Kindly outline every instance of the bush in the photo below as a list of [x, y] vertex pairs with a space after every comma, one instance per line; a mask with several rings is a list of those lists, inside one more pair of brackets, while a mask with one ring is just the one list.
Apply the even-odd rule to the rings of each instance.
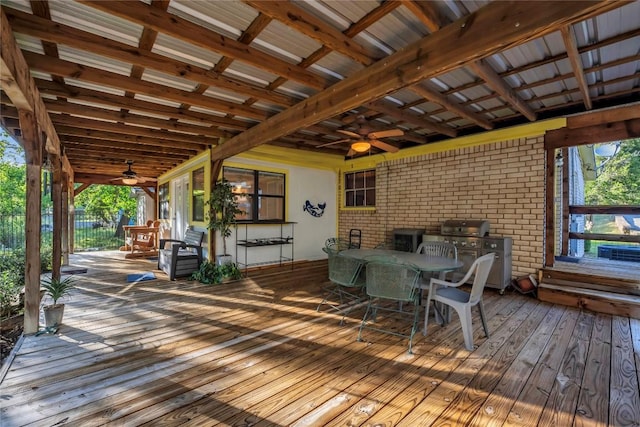
[[192, 280], [197, 280], [201, 283], [206, 284], [217, 284], [222, 283], [223, 279], [228, 278], [234, 280], [240, 279], [242, 275], [240, 270], [235, 263], [228, 263], [220, 266], [205, 260], [200, 266], [198, 271], [194, 272], [191, 277]]

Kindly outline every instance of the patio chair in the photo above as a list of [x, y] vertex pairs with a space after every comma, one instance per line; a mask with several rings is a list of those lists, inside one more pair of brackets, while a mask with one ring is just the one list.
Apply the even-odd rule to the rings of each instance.
[[[457, 248], [453, 244], [441, 241], [427, 241], [421, 243], [417, 248], [416, 253], [428, 256], [438, 256], [450, 258], [457, 260]], [[423, 272], [421, 276], [420, 286], [421, 292], [421, 303], [423, 291], [429, 291], [430, 278], [435, 277], [436, 272]], [[447, 271], [442, 271], [438, 273], [438, 277], [441, 281], [446, 279]], [[436, 309], [436, 315], [439, 316], [439, 311]]]
[[[184, 277], [189, 276], [194, 272], [198, 270], [203, 259], [202, 243], [204, 239], [204, 232], [188, 229], [185, 233], [184, 240], [166, 239], [160, 239], [160, 247], [158, 259], [158, 269], [163, 271], [168, 275], [170, 280], [174, 280], [178, 277]], [[167, 250], [165, 247], [167, 243], [171, 243], [171, 247]]]
[[[366, 291], [369, 297], [369, 302], [360, 326], [357, 340], [362, 342], [362, 331], [366, 328], [409, 339], [409, 347], [408, 352], [412, 355], [412, 340], [417, 328], [420, 309], [418, 301], [419, 292], [418, 283], [420, 271], [410, 265], [399, 263], [388, 257], [377, 257], [366, 264]], [[371, 321], [377, 321], [376, 317], [380, 311], [391, 314], [385, 321], [406, 320], [407, 315], [411, 315], [412, 321], [410, 331], [407, 335], [394, 330], [370, 325]], [[404, 311], [395, 303], [413, 303], [413, 313]], [[389, 326], [395, 328], [395, 323]]]
[[329, 278], [331, 285], [325, 289], [327, 293], [325, 297], [317, 307], [317, 311], [320, 311], [321, 306], [325, 304], [334, 310], [342, 314], [340, 325], [344, 323], [345, 316], [354, 309], [365, 299], [364, 287], [366, 283], [362, 273], [364, 261], [357, 259], [344, 256], [340, 256], [339, 251], [323, 248], [328, 255]]
[[327, 250], [340, 251], [350, 249], [350, 242], [344, 239], [338, 238], [333, 237], [335, 238], [328, 238], [325, 242], [325, 247]]
[[[430, 279], [429, 294], [426, 307], [424, 332], [425, 336], [427, 332], [427, 325], [430, 303], [432, 301], [444, 304], [455, 309], [460, 319], [466, 350], [473, 351], [473, 336], [471, 307], [477, 305], [479, 309], [481, 319], [486, 337], [490, 337], [486, 321], [482, 299], [483, 291], [491, 268], [495, 258], [495, 253], [489, 253], [476, 259], [466, 274], [460, 281], [453, 283], [435, 278]], [[469, 280], [473, 274], [474, 276], [471, 292], [469, 293], [458, 288]]]

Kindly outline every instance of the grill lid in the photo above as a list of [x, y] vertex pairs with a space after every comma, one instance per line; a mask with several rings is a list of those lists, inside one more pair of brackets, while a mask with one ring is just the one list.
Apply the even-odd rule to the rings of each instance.
[[467, 220], [448, 220], [443, 222], [441, 226], [441, 234], [445, 235], [464, 236], [470, 236], [481, 237], [488, 236], [490, 227], [489, 221], [485, 220], [475, 220], [471, 219]]

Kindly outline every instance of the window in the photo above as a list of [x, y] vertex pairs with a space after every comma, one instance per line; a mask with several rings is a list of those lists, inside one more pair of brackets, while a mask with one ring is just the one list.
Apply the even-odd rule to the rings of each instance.
[[200, 168], [192, 172], [192, 221], [204, 221], [204, 197], [205, 189], [204, 182], [205, 178], [204, 167]]
[[371, 207], [375, 206], [375, 170], [367, 170], [365, 171], [361, 171], [349, 173], [345, 173], [344, 177], [345, 197], [345, 207]]
[[169, 219], [169, 183], [165, 183], [160, 185], [158, 189], [159, 216], [159, 219]]
[[239, 208], [244, 212], [236, 217], [236, 221], [247, 222], [283, 222], [285, 218], [285, 175], [281, 173], [270, 172], [232, 167], [223, 167], [223, 177], [232, 184], [234, 193], [237, 197]]

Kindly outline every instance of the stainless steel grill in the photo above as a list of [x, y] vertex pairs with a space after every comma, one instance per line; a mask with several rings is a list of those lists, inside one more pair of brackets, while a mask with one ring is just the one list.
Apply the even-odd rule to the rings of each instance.
[[435, 240], [448, 242], [453, 244], [457, 247], [459, 260], [463, 262], [463, 266], [460, 271], [459, 276], [464, 274], [478, 257], [491, 252], [495, 253], [496, 257], [487, 281], [487, 286], [498, 289], [502, 295], [511, 281], [512, 267], [512, 241], [511, 237], [489, 236], [490, 224], [488, 220], [448, 220], [441, 223], [441, 235], [423, 235], [423, 241]]

